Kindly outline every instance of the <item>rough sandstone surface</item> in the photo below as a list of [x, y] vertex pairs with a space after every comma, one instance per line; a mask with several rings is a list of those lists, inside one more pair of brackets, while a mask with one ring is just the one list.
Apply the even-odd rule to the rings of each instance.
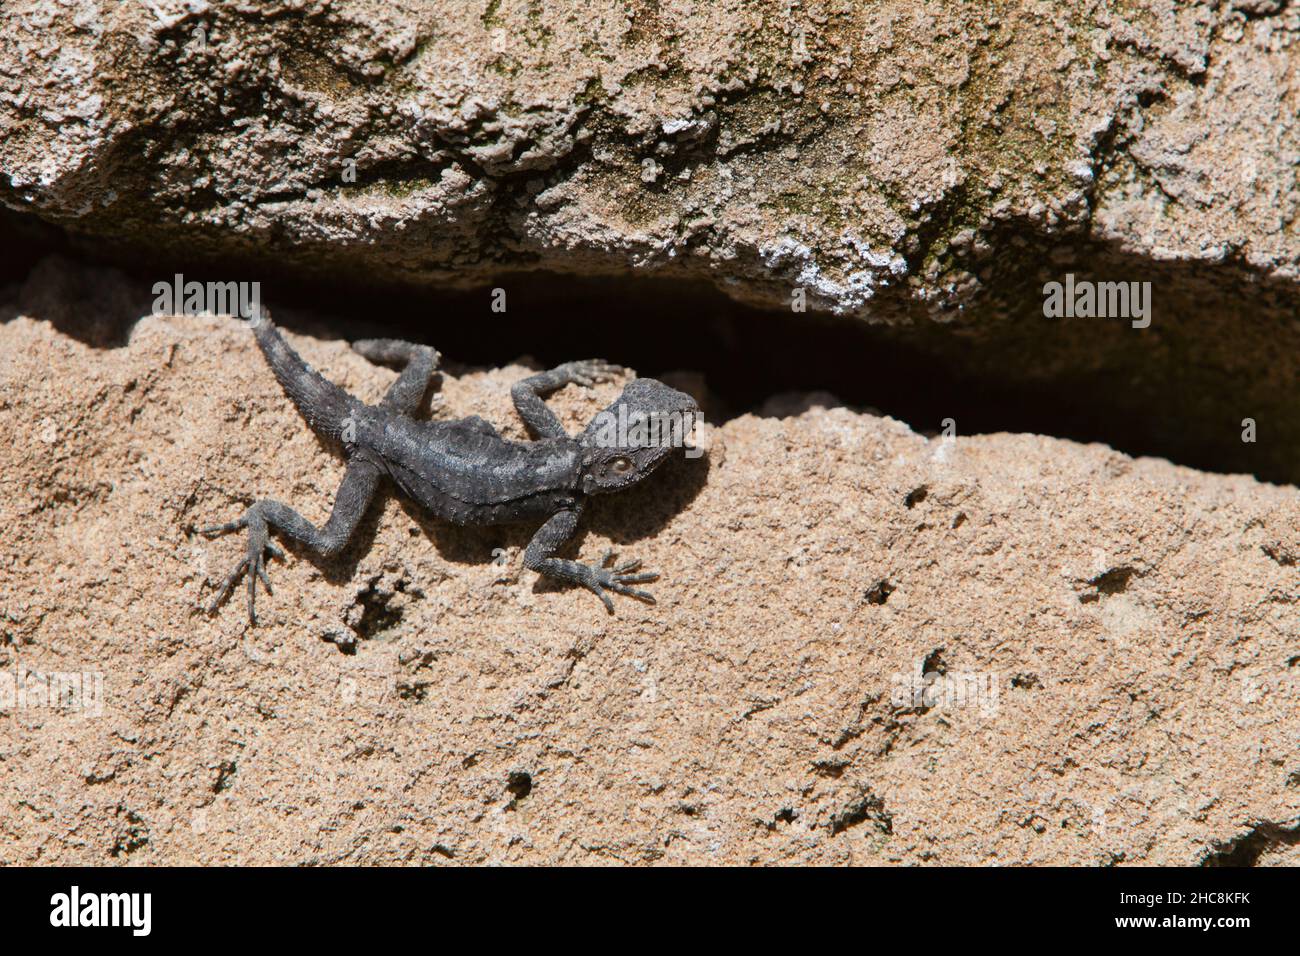
[[[114, 279], [92, 274], [10, 288], [0, 327], [0, 673], [102, 671], [106, 704], [98, 718], [35, 706], [0, 714], [0, 863], [532, 862], [851, 863], [1294, 863], [1300, 811], [1297, 609], [1300, 507], [1292, 490], [1027, 434], [929, 440], [897, 422], [812, 397], [786, 399], [715, 428], [709, 457], [676, 465], [639, 492], [601, 502], [577, 551], [591, 560], [609, 543], [662, 572], [656, 607], [621, 599], [612, 618], [588, 592], [539, 588], [519, 560], [528, 530], [459, 531], [421, 521], [390, 499], [342, 559], [322, 566], [297, 553], [271, 567], [275, 595], [261, 599], [262, 626], [249, 630], [238, 598], [213, 618], [198, 610], [243, 543], [197, 539], [186, 528], [232, 517], [257, 496], [276, 496], [323, 520], [342, 470], [285, 399], [245, 329], [232, 319], [145, 317], [113, 346], [92, 321], [131, 304]], [[524, 367], [447, 374], [434, 414], [480, 414], [521, 436], [507, 391]], [[281, 314], [294, 344], [332, 379], [373, 401], [393, 377], [334, 341], [295, 332], [308, 317]], [[953, 682], [965, 674], [997, 681], [992, 708], [944, 699], [927, 708], [891, 697], [897, 678], [923, 668]], [[554, 402], [575, 425], [617, 392], [615, 385], [562, 391]]]

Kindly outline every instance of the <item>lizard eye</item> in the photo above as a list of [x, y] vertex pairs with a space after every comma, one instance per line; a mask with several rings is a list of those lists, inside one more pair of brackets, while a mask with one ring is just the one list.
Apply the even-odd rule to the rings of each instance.
[[632, 470], [633, 464], [630, 458], [624, 457], [619, 457], [612, 460], [610, 467], [616, 474], [625, 474]]

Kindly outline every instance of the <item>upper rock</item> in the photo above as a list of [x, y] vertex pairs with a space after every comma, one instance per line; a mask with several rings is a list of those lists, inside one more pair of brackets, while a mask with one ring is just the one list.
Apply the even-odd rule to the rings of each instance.
[[742, 300], [785, 308], [800, 287], [811, 308], [888, 319], [898, 306], [951, 314], [988, 280], [978, 262], [1005, 247], [1001, 231], [1102, 241], [1150, 260], [1238, 263], [1259, 275], [1294, 281], [1300, 261], [1295, 173], [1300, 141], [1295, 119], [1300, 77], [1293, 68], [1300, 9], [1279, 3], [1143, 0], [1063, 4], [1030, 0], [976, 6], [951, 0], [897, 0], [861, 5], [822, 0], [723, 0], [717, 3], [328, 0], [215, 4], [194, 0], [110, 5], [80, 0], [10, 0], [0, 18], [0, 201], [85, 234], [225, 254], [273, 255], [292, 267], [437, 283], [481, 283], [508, 269], [544, 268], [580, 274], [652, 271], [708, 278]]

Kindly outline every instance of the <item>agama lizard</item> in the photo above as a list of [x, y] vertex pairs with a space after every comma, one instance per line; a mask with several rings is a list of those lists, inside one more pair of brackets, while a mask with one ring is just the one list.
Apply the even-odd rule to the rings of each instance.
[[[524, 552], [524, 566], [540, 574], [591, 589], [613, 613], [609, 590], [654, 603], [651, 594], [633, 586], [657, 579], [657, 573], [639, 572], [639, 560], [612, 566], [613, 552], [607, 552], [598, 566], [554, 557], [575, 532], [588, 497], [620, 491], [642, 481], [682, 444], [664, 437], [689, 434], [699, 410], [693, 398], [652, 379], [633, 379], [617, 400], [576, 437], [569, 436], [542, 397], [567, 384], [589, 385], [610, 379], [622, 369], [599, 360], [571, 362], [521, 380], [512, 387], [514, 407], [538, 440], [521, 442], [503, 438], [490, 423], [477, 416], [447, 421], [416, 420], [415, 415], [441, 358], [432, 347], [391, 339], [358, 340], [352, 348], [371, 361], [401, 367], [401, 372], [378, 406], [366, 405], [320, 375], [286, 344], [264, 310], [248, 322], [276, 378], [314, 432], [342, 444], [348, 463], [329, 518], [320, 529], [279, 500], [259, 500], [235, 521], [199, 531], [218, 535], [247, 528], [247, 554], [223, 582], [209, 610], [213, 613], [243, 574], [247, 574], [249, 618], [254, 625], [257, 581], [272, 593], [265, 565], [266, 554], [282, 558], [285, 553], [268, 538], [272, 528], [325, 558], [344, 548], [386, 477], [403, 496], [457, 525], [488, 525], [543, 520]], [[634, 426], [656, 418], [661, 422], [676, 421], [682, 428], [610, 428], [611, 417]]]

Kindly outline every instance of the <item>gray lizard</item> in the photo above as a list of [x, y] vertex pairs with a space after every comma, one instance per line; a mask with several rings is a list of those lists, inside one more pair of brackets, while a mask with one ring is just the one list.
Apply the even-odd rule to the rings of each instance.
[[[324, 557], [338, 553], [348, 542], [385, 477], [407, 498], [457, 525], [488, 525], [543, 520], [526, 549], [523, 564], [541, 575], [590, 588], [613, 613], [609, 590], [654, 603], [650, 594], [633, 586], [657, 579], [657, 573], [639, 572], [639, 560], [612, 566], [612, 551], [596, 566], [555, 557], [557, 550], [575, 534], [587, 497], [619, 491], [638, 483], [665, 461], [694, 424], [699, 410], [693, 398], [652, 379], [633, 379], [617, 400], [576, 437], [569, 436], [542, 397], [567, 384], [588, 385], [610, 379], [622, 369], [599, 360], [571, 362], [521, 380], [512, 387], [513, 405], [538, 440], [522, 442], [504, 439], [490, 423], [476, 416], [445, 422], [414, 419], [441, 357], [432, 347], [391, 339], [358, 340], [352, 348], [371, 361], [401, 367], [400, 375], [377, 406], [366, 405], [320, 375], [286, 344], [264, 310], [248, 324], [277, 379], [314, 432], [342, 444], [348, 463], [329, 518], [320, 529], [282, 502], [259, 499], [238, 520], [199, 530], [208, 535], [248, 529], [246, 555], [221, 585], [209, 611], [214, 612], [244, 573], [248, 576], [248, 615], [254, 625], [257, 581], [271, 591], [264, 558], [285, 555], [269, 538], [271, 528]], [[673, 427], [641, 427], [653, 420]], [[615, 420], [631, 427], [610, 428]]]

